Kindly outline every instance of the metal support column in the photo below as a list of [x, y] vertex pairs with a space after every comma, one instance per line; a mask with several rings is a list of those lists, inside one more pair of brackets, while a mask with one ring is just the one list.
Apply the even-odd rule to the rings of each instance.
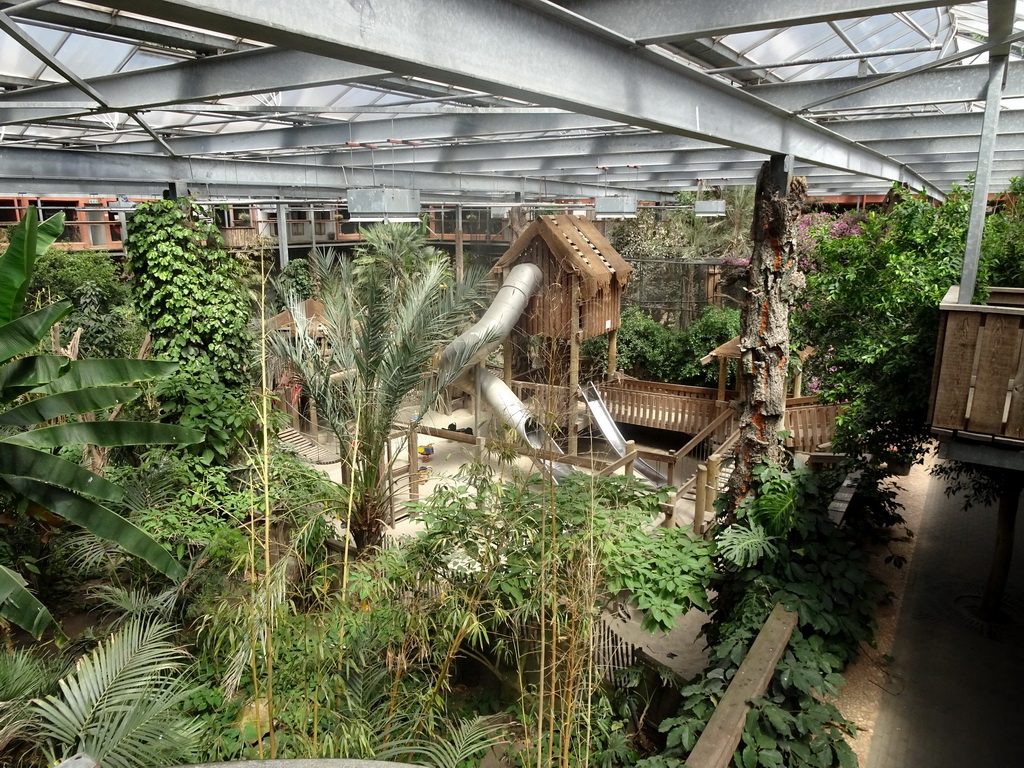
[[464, 237], [462, 211], [462, 204], [456, 204], [456, 227], [455, 231], [454, 268], [455, 278], [457, 282], [462, 282], [464, 275]]
[[277, 220], [279, 267], [283, 270], [287, 265], [289, 261], [288, 250], [288, 223], [287, 218], [288, 210], [288, 206], [282, 203], [277, 205]]
[[971, 304], [975, 290], [987, 205], [988, 193], [991, 179], [994, 151], [998, 129], [998, 122], [1008, 56], [992, 56], [989, 65], [988, 83], [986, 89], [986, 103], [981, 135], [969, 224], [958, 299], [958, 304]]

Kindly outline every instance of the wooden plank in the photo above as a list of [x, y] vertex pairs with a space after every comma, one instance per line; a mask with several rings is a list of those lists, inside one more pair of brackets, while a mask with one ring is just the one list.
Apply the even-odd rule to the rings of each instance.
[[950, 315], [946, 312], [940, 312], [937, 344], [936, 345], [936, 358], [933, 364], [932, 379], [930, 386], [926, 423], [932, 423], [934, 416], [941, 366], [941, 353], [944, 348], [946, 332], [947, 322]]
[[1011, 397], [1004, 434], [1009, 437], [1018, 438], [1024, 437], [1024, 338], [1022, 338], [1017, 350], [1018, 358], [1018, 363], [1011, 389]]
[[1004, 408], [1010, 379], [1016, 371], [1020, 346], [1020, 318], [1002, 315], [987, 315], [984, 328], [980, 335], [980, 350], [975, 389], [968, 426], [971, 431], [987, 434], [1001, 434]]
[[764, 693], [797, 623], [797, 614], [786, 610], [781, 604], [776, 604], [739, 668], [691, 753], [686, 760], [688, 768], [727, 768], [742, 736], [749, 707], [748, 701]]
[[970, 388], [975, 346], [980, 324], [980, 313], [951, 313], [946, 319], [945, 343], [936, 364], [941, 366], [933, 416], [933, 425], [943, 428], [962, 429], [966, 421], [966, 410]]

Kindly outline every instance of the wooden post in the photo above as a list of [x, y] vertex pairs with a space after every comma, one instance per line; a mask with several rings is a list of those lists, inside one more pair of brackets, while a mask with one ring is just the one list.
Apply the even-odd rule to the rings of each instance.
[[309, 411], [310, 433], [315, 439], [319, 439], [319, 431], [317, 411], [315, 400], [310, 397], [309, 400]]
[[503, 379], [505, 384], [510, 387], [512, 382], [512, 360], [514, 353], [512, 338], [508, 338], [502, 343], [503, 363]]
[[721, 471], [721, 457], [717, 454], [713, 454], [707, 461], [707, 482], [708, 488], [705, 499], [705, 511], [707, 516], [713, 519], [714, 515], [714, 503], [718, 496]]
[[611, 329], [608, 334], [608, 361], [607, 374], [610, 378], [615, 374], [617, 367], [617, 329]]
[[582, 332], [580, 326], [581, 294], [578, 276], [573, 275], [571, 279], [571, 302], [570, 358], [569, 365], [568, 398], [568, 453], [575, 456], [578, 451], [578, 428], [577, 407], [579, 383], [580, 356], [579, 351]]
[[486, 459], [486, 439], [480, 436], [475, 436], [475, 456], [477, 461], [481, 463]]
[[[635, 453], [636, 449], [635, 440], [628, 440], [625, 444], [625, 454], [627, 457]], [[634, 465], [635, 461], [631, 457], [624, 466], [624, 474], [627, 476], [633, 476], [634, 472]]]
[[704, 519], [704, 513], [706, 501], [707, 489], [707, 466], [699, 463], [697, 472], [694, 490], [695, 492], [693, 526], [693, 532], [695, 536], [701, 536], [703, 531]]
[[409, 500], [414, 502], [419, 500], [419, 491], [418, 487], [419, 481], [418, 467], [419, 461], [418, 455], [417, 434], [416, 430], [412, 429], [409, 435], [407, 448], [408, 452], [409, 467], [408, 471], [409, 485]]
[[793, 378], [792, 395], [794, 398], [798, 398], [802, 396], [802, 370], [797, 370]]
[[723, 355], [719, 360], [718, 393], [718, 401], [725, 401], [728, 371], [728, 359]]

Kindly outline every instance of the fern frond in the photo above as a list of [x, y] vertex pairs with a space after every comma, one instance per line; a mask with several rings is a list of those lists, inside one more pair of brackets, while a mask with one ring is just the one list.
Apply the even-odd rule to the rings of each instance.
[[464, 720], [444, 738], [432, 740], [418, 739], [395, 743], [378, 753], [377, 758], [387, 759], [405, 756], [413, 756], [426, 765], [436, 768], [458, 768], [474, 758], [479, 758], [484, 751], [503, 742], [504, 725], [493, 718], [477, 717], [470, 720]]
[[74, 673], [58, 682], [62, 694], [35, 700], [31, 710], [39, 719], [39, 732], [47, 750], [54, 758], [67, 757], [78, 751], [85, 752], [107, 768], [132, 768], [139, 765], [164, 766], [191, 757], [198, 733], [198, 725], [180, 716], [181, 707], [191, 690], [180, 674], [187, 661], [187, 655], [169, 641], [174, 629], [165, 623], [135, 619], [125, 624], [121, 630], [81, 659]]

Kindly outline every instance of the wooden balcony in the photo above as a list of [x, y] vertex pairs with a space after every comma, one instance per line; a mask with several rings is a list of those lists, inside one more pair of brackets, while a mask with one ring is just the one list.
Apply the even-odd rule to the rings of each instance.
[[976, 445], [987, 444], [992, 447], [1024, 451], [1024, 289], [990, 287], [990, 299], [986, 305], [958, 305], [959, 286], [952, 286], [940, 305], [941, 315], [936, 359], [931, 392], [929, 418], [933, 432], [941, 439], [971, 442]]

